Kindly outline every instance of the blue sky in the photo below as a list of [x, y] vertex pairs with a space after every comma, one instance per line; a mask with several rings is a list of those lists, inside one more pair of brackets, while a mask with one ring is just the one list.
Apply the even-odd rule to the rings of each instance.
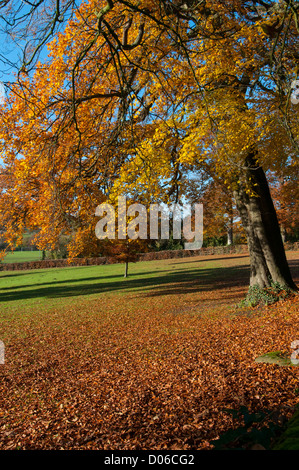
[[12, 40], [4, 31], [5, 27], [5, 23], [3, 19], [0, 19], [0, 80], [3, 82], [7, 82], [15, 79], [13, 74], [15, 71], [12, 65], [15, 64], [20, 64], [22, 55], [21, 47], [16, 44]]
[[[35, 48], [39, 43], [40, 39], [46, 36], [51, 31], [53, 24], [53, 19], [56, 13], [57, 4], [51, 0], [42, 0], [39, 5], [35, 8], [34, 3], [26, 0], [11, 0], [8, 4], [8, 10], [6, 6], [0, 7], [0, 81], [7, 82], [14, 80], [14, 75], [20, 67], [22, 63], [23, 51], [28, 41]], [[63, 30], [68, 19], [72, 16], [74, 9], [80, 5], [82, 0], [67, 0], [59, 3], [59, 11], [60, 15], [58, 20], [55, 24], [55, 32]], [[42, 48], [40, 56], [41, 60], [47, 55], [46, 43]], [[11, 37], [4, 32], [7, 29], [15, 35]], [[28, 29], [29, 35], [25, 36]]]

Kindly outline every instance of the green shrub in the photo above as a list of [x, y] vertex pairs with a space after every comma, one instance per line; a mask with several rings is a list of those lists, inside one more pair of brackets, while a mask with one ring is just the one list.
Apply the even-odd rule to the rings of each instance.
[[246, 297], [241, 303], [241, 306], [247, 306], [254, 307], [258, 305], [267, 305], [272, 304], [278, 301], [283, 300], [290, 296], [294, 292], [290, 289], [285, 286], [282, 286], [280, 283], [272, 281], [270, 286], [265, 288], [260, 288], [258, 285], [250, 286]]

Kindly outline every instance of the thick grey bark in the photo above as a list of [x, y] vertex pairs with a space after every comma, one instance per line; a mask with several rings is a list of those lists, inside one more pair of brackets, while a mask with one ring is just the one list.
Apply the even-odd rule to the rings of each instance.
[[270, 285], [270, 273], [265, 259], [263, 253], [261, 245], [257, 236], [254, 231], [249, 212], [249, 199], [246, 193], [240, 187], [239, 190], [235, 192], [235, 197], [236, 203], [242, 222], [244, 228], [246, 232], [250, 259], [250, 286], [257, 285], [261, 287], [266, 287]]
[[237, 207], [244, 227], [246, 231], [249, 249], [251, 270], [250, 279], [250, 286], [257, 285], [262, 288], [269, 286], [272, 281], [277, 282], [283, 286], [296, 290], [297, 288], [293, 281], [286, 257], [279, 224], [266, 177], [262, 168], [257, 165], [254, 152], [248, 156], [246, 163], [247, 167], [246, 174], [246, 178], [247, 188], [250, 187], [254, 190], [254, 195], [248, 193], [245, 186], [240, 185], [234, 193]]

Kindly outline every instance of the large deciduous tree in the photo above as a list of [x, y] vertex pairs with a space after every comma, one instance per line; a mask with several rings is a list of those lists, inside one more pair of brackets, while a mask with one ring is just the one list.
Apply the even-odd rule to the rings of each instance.
[[[104, 200], [115, 200], [116, 194], [137, 194], [140, 201], [176, 201], [182, 196], [187, 173], [202, 168], [226, 186], [233, 194], [248, 239], [251, 267], [250, 284], [265, 287], [273, 281], [296, 290], [286, 258], [279, 227], [266, 176], [267, 170], [283, 172], [285, 167], [298, 173], [298, 109], [291, 99], [293, 81], [297, 79], [298, 47], [298, 4], [291, 0], [272, 1], [210, 0], [138, 0], [98, 1], [90, 0], [77, 6], [74, 2], [33, 2], [14, 23], [8, 24], [7, 31], [17, 30], [27, 22], [27, 41], [17, 82], [9, 85], [9, 96], [1, 111], [1, 139], [4, 164], [17, 183], [7, 189], [0, 201], [14, 216], [4, 221], [10, 238], [25, 226], [40, 227], [39, 242], [41, 246], [53, 243], [61, 231], [67, 229], [74, 234], [73, 255], [82, 241], [80, 235], [92, 222], [95, 207]], [[48, 46], [49, 58], [35, 62], [44, 44]], [[33, 27], [33, 19], [42, 8], [41, 20]], [[10, 0], [3, 4], [16, 19]]]

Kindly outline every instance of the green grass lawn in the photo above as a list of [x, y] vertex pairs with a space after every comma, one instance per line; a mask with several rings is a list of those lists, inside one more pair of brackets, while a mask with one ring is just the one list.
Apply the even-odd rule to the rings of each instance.
[[25, 251], [20, 251], [10, 252], [7, 254], [2, 262], [5, 263], [12, 263], [27, 262], [41, 260], [42, 258], [42, 252], [40, 251], [35, 251], [27, 250]]
[[211, 289], [214, 283], [221, 282], [224, 286], [228, 286], [238, 278], [245, 286], [248, 279], [248, 257], [244, 255], [237, 255], [233, 257], [223, 256], [215, 256], [207, 259], [203, 257], [187, 259], [178, 259], [133, 263], [129, 263], [129, 278], [124, 278], [124, 264], [96, 266], [43, 269], [23, 271], [1, 271], [0, 276], [0, 310], [8, 305], [12, 307], [36, 305], [36, 301], [46, 307], [57, 304], [75, 302], [91, 297], [97, 297], [108, 293], [117, 295], [127, 292], [149, 292], [155, 290], [156, 294], [181, 294], [200, 289], [204, 291]]
[[[104, 295], [121, 295], [131, 292], [149, 294], [156, 297], [167, 295], [174, 297], [191, 294], [198, 292], [203, 296], [213, 292], [210, 302], [215, 304], [222, 297], [236, 301], [243, 298], [247, 289], [249, 280], [249, 259], [247, 255], [240, 254], [236, 255], [215, 255], [208, 257], [200, 257], [180, 259], [173, 259], [133, 263], [129, 263], [129, 276], [124, 279], [124, 264], [96, 266], [38, 269], [23, 271], [0, 271], [0, 312], [21, 306], [23, 308], [39, 305], [47, 310], [50, 306], [83, 302], [91, 298], [98, 298]], [[296, 259], [297, 253], [289, 253], [290, 262], [293, 269], [298, 271], [298, 263]], [[237, 290], [236, 298], [231, 293], [232, 288]]]

